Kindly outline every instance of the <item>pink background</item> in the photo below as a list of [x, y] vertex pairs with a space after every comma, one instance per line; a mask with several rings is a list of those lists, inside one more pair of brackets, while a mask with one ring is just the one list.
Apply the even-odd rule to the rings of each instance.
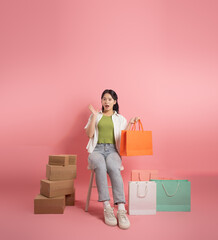
[[[163, 176], [216, 176], [218, 172], [217, 124], [218, 120], [218, 81], [218, 14], [218, 1], [202, 0], [197, 1], [189, 0], [178, 1], [170, 0], [148, 1], [130, 0], [93, 1], [47, 0], [29, 1], [2, 0], [0, 4], [0, 100], [1, 118], [0, 123], [1, 191], [9, 194], [12, 206], [18, 202], [33, 219], [40, 217], [33, 215], [33, 199], [39, 191], [39, 180], [45, 178], [45, 166], [48, 161], [48, 155], [70, 153], [78, 155], [78, 173], [76, 183], [82, 208], [87, 194], [78, 191], [84, 187], [85, 193], [90, 174], [87, 168], [87, 153], [85, 148], [88, 140], [83, 129], [90, 114], [88, 107], [90, 103], [100, 110], [100, 97], [103, 90], [107, 88], [115, 90], [119, 96], [120, 113], [129, 119], [134, 116], [140, 116], [145, 130], [152, 130], [153, 136], [154, 156], [148, 156], [123, 158], [125, 170], [123, 174], [126, 192], [131, 169], [158, 169]], [[13, 191], [17, 191], [16, 197], [21, 193], [28, 197], [13, 202], [14, 196]], [[26, 200], [28, 208], [23, 207], [24, 199], [28, 199], [31, 203]], [[24, 238], [24, 230], [18, 233]]]

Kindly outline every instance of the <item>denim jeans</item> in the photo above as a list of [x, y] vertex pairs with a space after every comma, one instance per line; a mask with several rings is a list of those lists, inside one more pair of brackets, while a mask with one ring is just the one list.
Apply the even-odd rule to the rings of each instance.
[[114, 204], [122, 203], [126, 203], [125, 200], [124, 188], [123, 183], [122, 177], [120, 171], [120, 169], [122, 161], [118, 153], [114, 144], [97, 144], [93, 152], [89, 154], [88, 160], [89, 164], [89, 167], [95, 171], [95, 175], [96, 183], [98, 191], [98, 197], [99, 195], [98, 201], [104, 201], [108, 200], [109, 201], [110, 199], [107, 180], [107, 172], [109, 176], [111, 181]]

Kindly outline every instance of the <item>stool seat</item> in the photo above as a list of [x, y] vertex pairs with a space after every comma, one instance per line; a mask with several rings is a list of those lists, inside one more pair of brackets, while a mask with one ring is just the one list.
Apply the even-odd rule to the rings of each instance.
[[[121, 164], [120, 171], [123, 171], [124, 170], [124, 166], [122, 165]], [[93, 170], [88, 164], [87, 169], [89, 170]]]
[[[89, 185], [87, 197], [85, 209], [86, 213], [88, 210], [90, 200], [91, 192], [91, 191], [93, 187], [97, 187], [95, 186], [93, 186], [93, 181], [95, 172], [93, 168], [92, 170], [89, 165], [87, 168], [89, 170], [91, 170], [91, 173]], [[120, 171], [123, 171], [124, 170], [124, 166], [122, 165], [121, 164]], [[107, 186], [110, 188], [113, 186]]]

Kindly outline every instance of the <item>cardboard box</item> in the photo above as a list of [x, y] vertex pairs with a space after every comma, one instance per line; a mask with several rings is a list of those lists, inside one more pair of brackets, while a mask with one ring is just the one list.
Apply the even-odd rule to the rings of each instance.
[[77, 163], [77, 155], [65, 155], [69, 157], [69, 165], [76, 165]]
[[65, 155], [50, 155], [49, 158], [49, 165], [56, 165], [61, 166], [72, 165], [76, 165], [77, 161], [77, 155], [73, 155], [67, 154]]
[[74, 181], [73, 179], [71, 180], [63, 180], [59, 181], [41, 180], [40, 183], [40, 194], [47, 197], [56, 197], [71, 194], [74, 192]]
[[62, 214], [64, 213], [65, 205], [65, 196], [63, 196], [52, 198], [48, 198], [39, 194], [39, 195], [36, 196], [34, 200], [34, 214]]
[[74, 193], [70, 194], [71, 195], [66, 195], [65, 198], [65, 205], [68, 206], [74, 206], [75, 204], [75, 190], [74, 188]]
[[74, 179], [76, 178], [76, 174], [77, 166], [75, 165], [60, 166], [50, 165], [46, 165], [46, 178], [49, 180], [65, 180]]

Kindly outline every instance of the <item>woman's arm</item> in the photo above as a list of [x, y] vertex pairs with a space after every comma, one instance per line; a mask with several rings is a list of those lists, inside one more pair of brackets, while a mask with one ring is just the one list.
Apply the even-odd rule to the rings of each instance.
[[95, 128], [95, 124], [98, 112], [98, 111], [95, 110], [92, 105], [89, 105], [89, 108], [92, 113], [93, 114], [90, 122], [87, 128], [86, 129], [86, 133], [89, 138], [92, 138], [94, 136]]

